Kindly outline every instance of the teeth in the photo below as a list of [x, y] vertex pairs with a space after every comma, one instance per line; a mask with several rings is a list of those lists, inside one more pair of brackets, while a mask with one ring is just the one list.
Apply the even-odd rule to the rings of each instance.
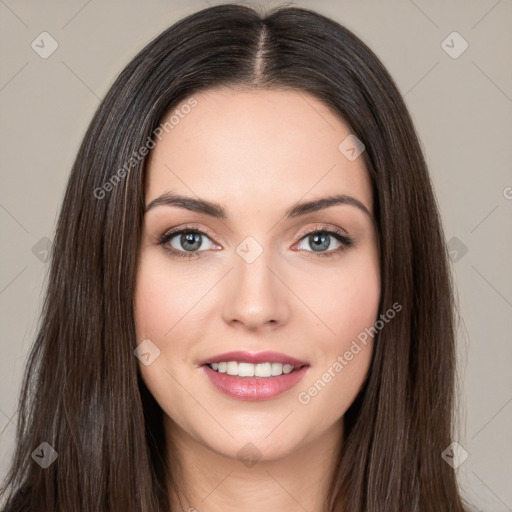
[[227, 368], [226, 373], [229, 375], [237, 375], [238, 373], [238, 363], [234, 361], [229, 361], [231, 362], [227, 362]]
[[282, 374], [283, 372], [283, 365], [280, 363], [272, 363], [271, 368], [271, 375], [273, 376], [277, 376]]
[[290, 373], [293, 369], [294, 367], [292, 365], [286, 364], [284, 365], [283, 366], [283, 373], [288, 374], [286, 373]]
[[244, 363], [240, 362], [242, 363], [238, 363], [237, 374], [241, 377], [253, 377], [255, 373], [255, 365], [248, 363]]
[[211, 369], [220, 373], [226, 373], [230, 375], [242, 377], [266, 377], [277, 376], [290, 373], [295, 369], [294, 365], [277, 363], [264, 363], [254, 364], [243, 362], [230, 361], [226, 362], [212, 363], [209, 365]]

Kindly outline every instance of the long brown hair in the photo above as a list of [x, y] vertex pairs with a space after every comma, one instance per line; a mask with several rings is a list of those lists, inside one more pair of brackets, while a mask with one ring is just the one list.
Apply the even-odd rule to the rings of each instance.
[[[328, 105], [365, 145], [363, 157], [371, 177], [380, 248], [381, 288], [380, 314], [398, 302], [403, 311], [377, 335], [370, 372], [358, 396], [344, 416], [345, 434], [325, 505], [326, 511], [371, 512], [463, 512], [454, 471], [440, 456], [451, 442], [454, 389], [454, 311], [447, 253], [437, 207], [424, 157], [411, 119], [398, 88], [376, 55], [354, 34], [336, 22], [308, 9], [282, 6], [261, 14], [249, 7], [234, 4], [213, 6], [184, 18], [156, 37], [122, 71], [96, 112], [81, 144], [69, 179], [56, 230], [49, 277], [39, 330], [28, 359], [21, 392], [14, 459], [3, 487], [7, 511], [155, 512], [171, 510], [165, 482], [174, 478], [166, 465], [161, 410], [143, 383], [134, 352], [136, 345], [133, 299], [144, 209], [144, 179], [146, 155], [139, 150], [149, 144], [165, 113], [197, 91], [222, 86], [284, 89], [309, 92]], [[45, 441], [59, 454], [57, 460], [44, 470], [30, 455]]]

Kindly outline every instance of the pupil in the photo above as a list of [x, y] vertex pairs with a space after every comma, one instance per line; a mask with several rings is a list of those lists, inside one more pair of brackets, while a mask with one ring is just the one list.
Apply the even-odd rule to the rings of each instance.
[[184, 248], [187, 249], [187, 244], [191, 244], [192, 247], [189, 247], [190, 250], [198, 249], [201, 245], [201, 235], [198, 233], [188, 233], [186, 234], [182, 234], [181, 239], [181, 243]]
[[[324, 249], [328, 249], [329, 245], [329, 236], [326, 234], [316, 234], [310, 236], [310, 242], [311, 246], [314, 248]], [[311, 242], [312, 240], [313, 242], [312, 244]]]

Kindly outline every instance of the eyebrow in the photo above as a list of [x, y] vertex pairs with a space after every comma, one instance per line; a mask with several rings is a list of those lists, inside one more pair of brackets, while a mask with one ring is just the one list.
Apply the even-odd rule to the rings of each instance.
[[[146, 206], [145, 213], [158, 206], [177, 206], [192, 211], [208, 215], [215, 218], [222, 219], [227, 219], [228, 215], [224, 207], [218, 203], [202, 199], [198, 199], [169, 192], [167, 192], [153, 200]], [[316, 200], [296, 204], [287, 210], [284, 215], [285, 218], [293, 218], [324, 209], [333, 206], [341, 204], [352, 206], [357, 208], [372, 218], [371, 213], [364, 204], [354, 197], [346, 195], [336, 195]]]

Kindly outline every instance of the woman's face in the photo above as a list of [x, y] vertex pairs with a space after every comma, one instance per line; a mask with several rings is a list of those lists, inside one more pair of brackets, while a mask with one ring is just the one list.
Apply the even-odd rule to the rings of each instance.
[[[330, 434], [339, 435], [342, 417], [358, 393], [368, 372], [373, 346], [367, 330], [377, 321], [380, 286], [377, 237], [373, 219], [371, 186], [365, 165], [347, 127], [320, 101], [303, 92], [263, 91], [240, 92], [216, 89], [199, 93], [172, 110], [178, 111], [151, 152], [146, 179], [146, 206], [151, 205], [145, 215], [135, 300], [138, 343], [144, 342], [140, 367], [146, 385], [163, 410], [167, 429], [177, 436], [229, 457], [276, 459]], [[320, 203], [300, 209], [300, 205], [342, 195], [342, 202]]]

